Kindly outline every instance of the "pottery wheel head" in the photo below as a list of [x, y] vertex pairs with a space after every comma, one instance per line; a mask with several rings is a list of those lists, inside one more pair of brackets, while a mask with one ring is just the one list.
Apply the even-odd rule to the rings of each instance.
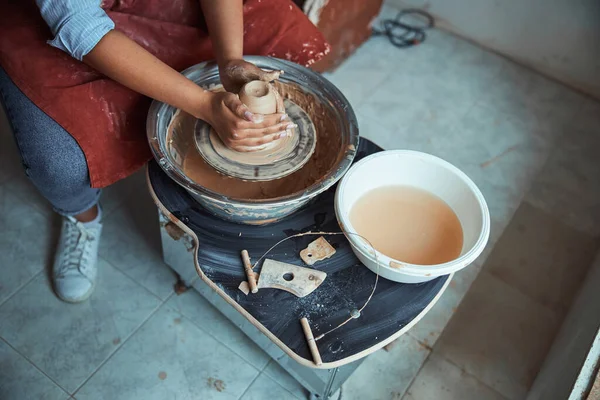
[[240, 152], [227, 148], [210, 126], [202, 120], [197, 121], [195, 127], [194, 138], [197, 149], [206, 162], [220, 173], [248, 181], [269, 181], [284, 177], [296, 171], [306, 164], [314, 152], [316, 144], [316, 133], [315, 128], [310, 118], [304, 110], [294, 103], [286, 99], [284, 102], [287, 115], [291, 121], [298, 126], [292, 130], [292, 135], [274, 141], [248, 152]]

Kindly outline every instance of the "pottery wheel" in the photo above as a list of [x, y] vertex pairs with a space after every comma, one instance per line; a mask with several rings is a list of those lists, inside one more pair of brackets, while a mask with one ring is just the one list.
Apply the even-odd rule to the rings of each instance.
[[269, 181], [284, 177], [296, 171], [306, 164], [314, 152], [316, 144], [316, 133], [314, 125], [306, 112], [296, 104], [286, 99], [284, 103], [287, 114], [292, 122], [297, 125], [291, 136], [280, 139], [267, 144], [254, 151], [240, 152], [227, 148], [209, 124], [201, 120], [196, 121], [194, 138], [197, 149], [206, 162], [220, 173], [248, 181]]
[[[198, 290], [211, 295], [211, 302], [222, 305], [218, 308], [234, 319], [234, 313], [240, 326], [247, 323], [262, 327], [260, 336], [265, 343], [270, 343], [263, 334], [267, 336], [289, 355], [300, 361], [313, 362], [299, 319], [306, 316], [309, 320], [315, 337], [342, 322], [354, 308], [365, 303], [373, 287], [376, 275], [359, 262], [345, 236], [327, 236], [326, 240], [336, 248], [336, 255], [316, 265], [318, 270], [327, 273], [327, 277], [318, 289], [303, 299], [283, 290], [261, 289], [257, 293], [246, 296], [237, 288], [246, 277], [240, 255], [240, 249], [248, 249], [252, 261], [256, 260], [275, 243], [296, 233], [318, 230], [334, 232], [339, 230], [334, 208], [336, 185], [316, 197], [311, 202], [283, 220], [266, 225], [252, 226], [221, 220], [199, 205], [189, 192], [169, 178], [156, 161], [150, 161], [148, 169], [150, 189], [166, 220], [180, 226], [185, 225], [195, 238], [195, 264], [203, 275], [196, 286]], [[403, 284], [380, 278], [375, 294], [361, 316], [318, 341], [319, 351], [324, 363], [333, 363], [328, 368], [353, 362], [380, 347], [382, 343], [418, 321], [444, 290], [452, 276], [445, 276], [418, 284]], [[305, 236], [288, 240], [269, 252], [269, 258], [296, 265], [304, 265], [297, 252], [314, 240], [315, 236]], [[365, 139], [361, 139], [354, 162], [383, 149]], [[193, 266], [182, 263], [180, 268], [190, 279]], [[176, 246], [175, 242], [168, 240], [168, 246]], [[211, 287], [220, 288], [217, 293]]]

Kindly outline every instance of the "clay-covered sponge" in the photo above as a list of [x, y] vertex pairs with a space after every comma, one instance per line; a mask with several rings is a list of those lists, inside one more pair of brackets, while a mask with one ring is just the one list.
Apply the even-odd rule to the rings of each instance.
[[291, 135], [272, 142], [255, 151], [245, 152], [239, 152], [226, 147], [208, 123], [198, 119], [194, 129], [194, 139], [197, 150], [208, 164], [222, 174], [249, 181], [268, 181], [278, 179], [289, 175], [303, 167], [311, 157], [316, 147], [316, 131], [313, 123], [307, 113], [300, 107], [286, 98], [284, 104], [289, 120], [297, 125], [293, 130]]

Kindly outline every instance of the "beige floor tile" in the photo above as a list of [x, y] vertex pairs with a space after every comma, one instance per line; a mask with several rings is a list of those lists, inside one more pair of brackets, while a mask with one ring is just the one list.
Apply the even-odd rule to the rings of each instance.
[[[33, 184], [31, 180], [26, 175], [23, 169], [17, 171], [9, 181], [4, 184], [10, 188], [11, 193], [17, 197], [22, 201], [32, 206], [42, 214], [47, 215], [54, 212], [51, 204], [47, 201]], [[58, 216], [56, 220], [60, 220]]]
[[[307, 395], [308, 391], [293, 377], [283, 368], [274, 360], [271, 360], [263, 372], [263, 375], [266, 375], [283, 387], [291, 393], [298, 399], [305, 399]], [[337, 399], [334, 396], [333, 399]]]
[[259, 374], [257, 370], [211, 336], [192, 323], [187, 318], [164, 305], [128, 340], [124, 343], [123, 348], [107, 361], [75, 395], [78, 400], [171, 400], [222, 400], [239, 399]]
[[102, 204], [104, 216], [107, 217], [125, 203], [134, 204], [141, 200], [142, 201], [149, 197], [148, 191], [149, 192], [146, 181], [146, 168], [143, 167], [130, 176], [115, 183], [104, 189], [100, 201], [101, 206]]
[[600, 102], [594, 99], [590, 98], [586, 98], [583, 105], [581, 110], [576, 116], [574, 123], [575, 126], [580, 129], [587, 132], [597, 132], [600, 128]]
[[177, 279], [174, 272], [163, 262], [161, 246], [158, 216], [156, 206], [147, 193], [140, 191], [128, 197], [114, 212], [110, 213], [104, 221], [103, 235], [100, 243], [99, 254], [114, 266], [159, 297], [164, 300], [173, 293], [173, 286]]
[[480, 104], [485, 104], [533, 128], [541, 128], [548, 138], [556, 138], [561, 132], [561, 127], [571, 124], [574, 118], [580, 111], [583, 106], [585, 98], [575, 91], [553, 81], [523, 66], [507, 61], [497, 78], [497, 82], [483, 91], [479, 100]]
[[485, 266], [486, 271], [522, 292], [531, 298], [561, 315], [567, 311], [595, 256], [599, 243], [598, 239], [570, 227], [548, 214], [524, 202], [519, 208], [502, 236], [496, 245]]
[[[0, 186], [0, 305], [9, 298], [38, 273], [51, 265], [56, 241], [56, 236], [58, 227], [55, 219], [50, 211], [42, 212], [38, 210], [30, 203], [15, 195], [14, 184], [18, 179], [13, 179]], [[5, 322], [1, 321], [0, 328]]]
[[280, 385], [268, 376], [263, 373], [255, 380], [241, 398], [240, 400], [261, 400], [270, 398], [280, 400], [298, 400], [299, 398], [295, 396]]
[[245, 333], [229, 320], [217, 309], [210, 304], [207, 300], [194, 290], [189, 290], [184, 293], [172, 297], [167, 301], [167, 305], [186, 316], [194, 323], [226, 346], [258, 370], [265, 368], [270, 359], [268, 355], [263, 351], [247, 337]]
[[424, 346], [420, 345], [418, 341], [407, 335], [400, 337], [391, 351], [380, 350], [368, 357], [343, 385], [343, 400], [400, 400], [418, 372], [421, 366], [429, 354], [429, 350]]
[[508, 222], [537, 173], [543, 166], [548, 156], [549, 146], [541, 130], [532, 128], [510, 118], [496, 110], [479, 105], [473, 107], [460, 122], [449, 128], [439, 124], [417, 125], [411, 126], [411, 132], [428, 138], [431, 143], [427, 151], [452, 163], [468, 175], [478, 186], [486, 199], [492, 219]]
[[426, 346], [433, 347], [443, 331], [448, 322], [459, 306], [465, 295], [481, 269], [480, 264], [474, 262], [474, 264], [456, 273], [453, 278], [448, 287], [436, 304], [432, 308], [419, 322], [408, 331], [408, 334], [420, 341], [420, 343]]
[[559, 218], [564, 222], [575, 228], [589, 233], [593, 235], [600, 235], [600, 161], [598, 161], [598, 150], [600, 146], [600, 125], [594, 130], [571, 130], [560, 139], [526, 195], [525, 199], [534, 205]]
[[404, 400], [504, 400], [505, 397], [479, 381], [474, 377], [448, 361], [434, 353], [428, 359], [408, 390]]
[[521, 399], [527, 393], [554, 338], [559, 322], [553, 312], [530, 299], [522, 293], [486, 272], [484, 267], [435, 347], [435, 351], [484, 383], [511, 399]]
[[145, 321], [160, 304], [157, 298], [103, 260], [99, 260], [98, 281], [94, 292], [87, 301], [77, 304], [70, 304], [60, 301], [51, 290], [50, 285], [45, 274], [39, 274], [20, 291], [4, 303], [0, 308], [0, 336], [20, 353], [63, 388], [71, 393], [88, 378], [107, 359], [120, 348], [121, 344]]
[[326, 78], [339, 88], [355, 110], [361, 104], [379, 87], [384, 84], [389, 74], [393, 71], [395, 62], [405, 62], [407, 58], [406, 54], [399, 52], [395, 54], [390, 54], [390, 50], [391, 44], [383, 38], [377, 38], [364, 44], [336, 70], [325, 74]]
[[7, 345], [4, 341], [0, 340], [0, 399], [7, 400], [21, 400], [25, 399], [46, 400], [62, 400], [68, 398], [68, 394], [55, 384], [46, 376], [37, 369], [27, 360]]

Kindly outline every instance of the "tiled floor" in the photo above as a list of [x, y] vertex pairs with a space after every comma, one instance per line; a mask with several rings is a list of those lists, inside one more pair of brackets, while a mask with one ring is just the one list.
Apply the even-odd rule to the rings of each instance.
[[[346, 94], [358, 116], [361, 134], [388, 149], [416, 149], [436, 154], [456, 164], [474, 179], [488, 200], [493, 220], [491, 245], [479, 261], [458, 274], [430, 313], [388, 352], [380, 351], [369, 357], [344, 386], [343, 399], [462, 399], [523, 399], [587, 268], [597, 252], [600, 221], [600, 164], [596, 159], [599, 104], [502, 58], [442, 32], [432, 31], [424, 45], [399, 51], [382, 38], [372, 39], [329, 78]], [[88, 302], [74, 306], [56, 300], [46, 277], [57, 232], [56, 218], [24, 177], [9, 134], [4, 126], [0, 135], [0, 398], [5, 399], [246, 399], [302, 399], [305, 394], [296, 382], [193, 290], [178, 296], [173, 293], [174, 274], [162, 263], [155, 210], [145, 190], [143, 176], [138, 174], [104, 192], [105, 228], [100, 253], [100, 275], [96, 291]]]

